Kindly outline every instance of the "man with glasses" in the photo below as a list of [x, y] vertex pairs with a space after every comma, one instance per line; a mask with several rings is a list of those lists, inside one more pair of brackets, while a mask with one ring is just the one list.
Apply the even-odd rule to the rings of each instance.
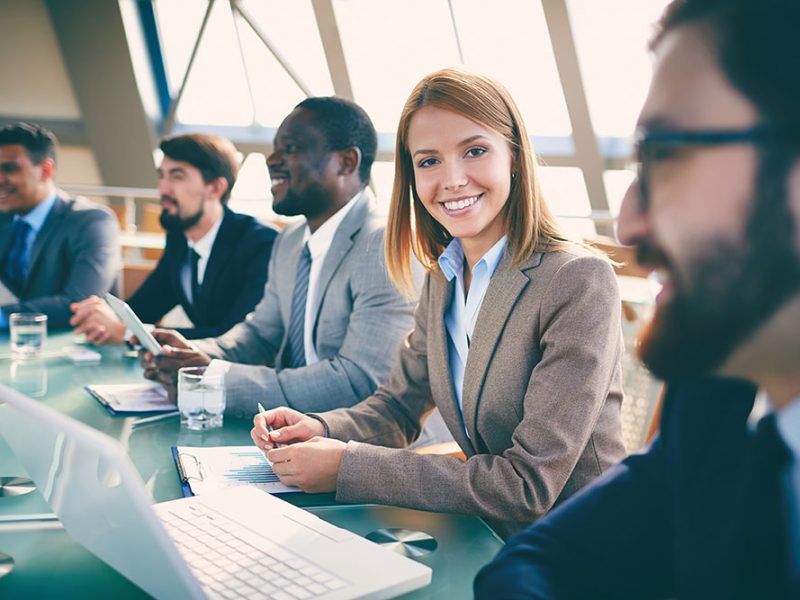
[[639, 173], [621, 208], [618, 232], [621, 242], [636, 246], [639, 261], [659, 274], [663, 287], [657, 298], [655, 316], [641, 338], [640, 356], [653, 373], [669, 382], [659, 437], [645, 454], [633, 456], [514, 539], [475, 580], [477, 598], [800, 598], [800, 109], [800, 36], [800, 4], [793, 0], [675, 0], [666, 11], [653, 44], [656, 62], [653, 82], [640, 118]]

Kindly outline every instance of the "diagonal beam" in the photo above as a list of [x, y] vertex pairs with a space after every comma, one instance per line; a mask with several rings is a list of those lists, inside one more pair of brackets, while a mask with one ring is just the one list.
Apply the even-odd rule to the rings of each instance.
[[64, 2], [60, 0], [45, 0], [46, 5], [82, 115], [82, 131], [93, 151], [103, 182], [107, 185], [150, 187], [155, 181], [152, 151], [155, 144], [155, 132], [141, 98], [126, 38], [122, 14], [119, 3], [105, 0], [83, 0], [79, 2]]
[[[603, 178], [604, 164], [591, 120], [572, 30], [565, 0], [542, 0], [543, 7], [552, 45], [559, 76], [572, 126], [577, 165], [582, 169], [592, 209], [596, 211], [604, 211], [609, 209]], [[608, 235], [614, 233], [606, 228], [598, 227], [598, 233]]]
[[162, 135], [170, 135], [175, 125], [178, 107], [182, 98], [203, 37], [209, 21], [214, 6], [215, 0], [208, 0], [208, 6], [196, 39], [180, 86], [176, 95], [171, 104], [168, 114], [164, 121], [162, 128]]
[[347, 99], [354, 100], [354, 95], [341, 40], [340, 32], [336, 20], [332, 0], [312, 0], [312, 4], [328, 66], [331, 79], [336, 95]]
[[306, 96], [312, 96], [314, 95], [310, 88], [279, 50], [255, 20], [240, 4], [237, 0], [231, 0], [231, 6], [236, 13], [246, 22], [261, 41], [283, 68], [294, 82]]

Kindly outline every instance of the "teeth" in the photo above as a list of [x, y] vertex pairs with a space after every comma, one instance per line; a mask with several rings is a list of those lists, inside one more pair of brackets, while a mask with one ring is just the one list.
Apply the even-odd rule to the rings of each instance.
[[472, 205], [478, 200], [478, 196], [475, 196], [461, 200], [444, 202], [445, 208], [452, 211], [455, 210], [460, 210], [467, 207]]
[[277, 185], [286, 183], [287, 179], [288, 178], [282, 177], [272, 177], [272, 185]]

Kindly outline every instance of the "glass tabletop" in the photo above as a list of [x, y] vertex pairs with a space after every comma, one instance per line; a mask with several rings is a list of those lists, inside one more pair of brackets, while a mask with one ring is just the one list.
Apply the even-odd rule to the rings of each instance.
[[[182, 494], [179, 478], [170, 449], [174, 446], [250, 445], [251, 421], [226, 418], [222, 428], [208, 431], [191, 431], [181, 426], [177, 416], [136, 425], [140, 417], [111, 416], [83, 387], [90, 384], [145, 382], [136, 356], [121, 347], [91, 348], [101, 354], [100, 363], [80, 366], [59, 353], [75, 343], [70, 331], [49, 336], [41, 357], [25, 361], [13, 361], [9, 359], [7, 336], [0, 337], [0, 382], [32, 397], [117, 439], [124, 447], [156, 502], [180, 498]], [[99, 591], [120, 598], [146, 597], [144, 593], [78, 544], [63, 530], [41, 495], [36, 491], [26, 495], [0, 498], [0, 551], [12, 556], [16, 563], [15, 571], [0, 580], [0, 597], [17, 598], [62, 594], [66, 585], [75, 596], [91, 596]], [[470, 597], [473, 577], [496, 553], [503, 544], [483, 521], [474, 517], [438, 514], [386, 506], [336, 504], [334, 494], [300, 494], [285, 496], [286, 500], [308, 509], [327, 521], [362, 535], [388, 527], [426, 532], [437, 540], [438, 546], [434, 552], [415, 558], [433, 568], [432, 584], [406, 597], [416, 598]], [[25, 473], [4, 441], [0, 437], [0, 477], [26, 477]]]

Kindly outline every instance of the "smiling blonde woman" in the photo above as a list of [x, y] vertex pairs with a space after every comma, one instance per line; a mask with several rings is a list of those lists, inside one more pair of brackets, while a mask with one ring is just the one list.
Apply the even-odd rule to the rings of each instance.
[[[449, 68], [421, 80], [406, 103], [398, 127], [395, 180], [385, 247], [388, 271], [398, 287], [412, 294], [411, 253], [429, 270], [415, 316], [415, 328], [404, 341], [391, 376], [374, 394], [353, 407], [310, 416], [282, 407], [256, 417], [252, 435], [257, 445], [265, 449], [282, 481], [310, 491], [336, 491], [338, 501], [373, 502], [482, 516], [505, 538], [532, 522], [625, 456], [620, 433], [621, 375], [620, 299], [609, 261], [563, 236], [542, 197], [533, 150], [519, 112], [506, 90], [493, 79]], [[419, 454], [403, 449], [419, 435], [425, 418], [436, 406], [467, 458]]]

